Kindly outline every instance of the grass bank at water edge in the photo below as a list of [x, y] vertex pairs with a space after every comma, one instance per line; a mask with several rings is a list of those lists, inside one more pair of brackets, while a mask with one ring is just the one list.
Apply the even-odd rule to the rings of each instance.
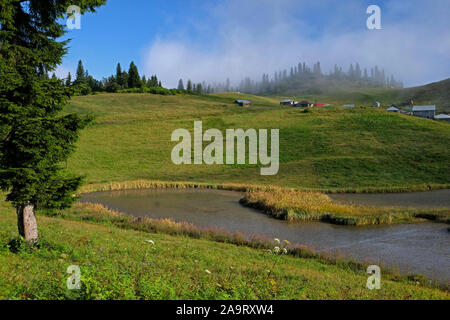
[[[89, 204], [77, 204], [74, 208], [56, 213], [38, 214], [38, 220], [41, 238], [39, 248], [33, 248], [10, 241], [17, 238], [15, 214], [12, 208], [0, 201], [1, 212], [0, 219], [0, 280], [0, 299], [400, 299], [449, 299], [450, 295], [447, 289], [430, 284], [421, 276], [408, 277], [388, 272], [383, 273], [382, 289], [370, 291], [366, 287], [367, 276], [365, 265], [314, 253], [306, 248], [292, 246], [288, 255], [269, 254], [266, 249], [274, 244], [270, 239], [256, 239], [252, 242], [246, 242], [241, 238], [216, 230], [200, 230], [186, 224], [180, 224], [167, 220], [139, 220], [107, 210], [101, 206]], [[66, 270], [69, 265], [78, 265], [81, 270], [81, 290], [69, 291], [66, 286], [67, 277]]]

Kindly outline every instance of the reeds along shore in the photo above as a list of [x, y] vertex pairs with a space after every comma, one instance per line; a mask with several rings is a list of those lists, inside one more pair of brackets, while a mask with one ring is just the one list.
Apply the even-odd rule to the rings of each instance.
[[324, 193], [276, 189], [268, 191], [249, 191], [241, 201], [243, 205], [261, 210], [277, 218], [290, 221], [319, 221], [343, 225], [368, 225], [387, 224], [416, 221], [419, 219], [426, 219], [446, 223], [450, 223], [450, 209], [444, 209], [411, 208], [389, 207], [375, 207], [351, 205], [337, 202]]
[[242, 205], [258, 209], [279, 219], [291, 221], [318, 221], [342, 225], [372, 225], [419, 221], [424, 219], [444, 223], [450, 223], [450, 209], [379, 207], [359, 206], [340, 203], [333, 200], [324, 192], [314, 191], [303, 191], [272, 186], [237, 184], [216, 184], [185, 182], [171, 182], [138, 180], [134, 181], [86, 185], [80, 189], [80, 194], [85, 193], [103, 191], [153, 189], [210, 189], [246, 192], [245, 196], [240, 201]]
[[85, 193], [104, 191], [152, 189], [185, 189], [192, 188], [225, 190], [242, 192], [251, 191], [258, 191], [283, 190], [308, 192], [327, 193], [331, 194], [336, 193], [385, 193], [408, 192], [417, 192], [444, 189], [450, 188], [450, 184], [427, 184], [411, 186], [407, 188], [401, 187], [371, 188], [362, 188], [354, 189], [350, 188], [346, 189], [313, 189], [303, 188], [300, 190], [292, 188], [282, 188], [278, 186], [229, 183], [222, 183], [218, 184], [214, 183], [198, 182], [188, 182], [140, 180], [133, 181], [113, 182], [88, 184], [83, 186], [79, 191], [80, 194]]

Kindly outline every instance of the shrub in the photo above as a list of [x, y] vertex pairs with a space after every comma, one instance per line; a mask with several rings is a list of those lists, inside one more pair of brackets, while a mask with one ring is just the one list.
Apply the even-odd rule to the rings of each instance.
[[115, 93], [119, 91], [120, 89], [120, 85], [115, 82], [109, 82], [106, 86], [106, 88], [105, 88], [107, 92], [111, 93]]
[[75, 86], [74, 87], [74, 94], [77, 95], [88, 95], [92, 93], [92, 89], [90, 87], [87, 83], [81, 83]]

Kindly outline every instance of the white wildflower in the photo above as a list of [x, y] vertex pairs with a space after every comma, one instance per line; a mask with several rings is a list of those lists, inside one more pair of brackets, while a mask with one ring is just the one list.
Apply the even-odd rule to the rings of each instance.
[[275, 238], [274, 241], [276, 244], [280, 244], [280, 240], [277, 238]]
[[288, 252], [286, 248], [283, 248], [283, 254], [287, 254]]
[[273, 250], [275, 253], [279, 253], [280, 251], [280, 247], [276, 246], [276, 248], [275, 246]]

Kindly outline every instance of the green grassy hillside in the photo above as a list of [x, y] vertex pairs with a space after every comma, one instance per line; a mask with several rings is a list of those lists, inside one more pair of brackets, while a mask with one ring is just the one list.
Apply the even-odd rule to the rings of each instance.
[[[213, 183], [236, 183], [273, 185], [298, 188], [349, 190], [402, 188], [407, 189], [450, 184], [450, 172], [447, 165], [450, 160], [450, 124], [392, 113], [368, 107], [349, 109], [338, 107], [315, 108], [306, 113], [301, 108], [281, 107], [277, 98], [259, 97], [233, 93], [206, 96], [188, 95], [166, 96], [146, 94], [106, 94], [74, 97], [67, 112], [92, 113], [96, 116], [96, 123], [83, 132], [77, 151], [68, 162], [68, 168], [86, 176], [89, 183], [137, 180], [191, 181]], [[277, 176], [261, 176], [257, 166], [235, 165], [174, 165], [171, 161], [171, 150], [177, 144], [170, 141], [172, 131], [178, 128], [186, 128], [192, 131], [194, 120], [203, 120], [203, 129], [216, 128], [224, 131], [228, 128], [280, 128], [280, 170]], [[242, 108], [232, 103], [237, 98], [249, 98], [255, 103], [249, 108]], [[339, 105], [338, 98], [331, 102]]]
[[[302, 109], [279, 106], [278, 99], [229, 93], [206, 96], [188, 95], [166, 96], [146, 94], [109, 94], [75, 97], [67, 111], [96, 115], [96, 122], [83, 132], [76, 152], [67, 163], [68, 169], [87, 175], [87, 182], [121, 187], [117, 182], [142, 179], [173, 181], [191, 181], [217, 184], [224, 183], [274, 185], [285, 187], [345, 190], [409, 188], [444, 185], [450, 182], [448, 169], [450, 133], [450, 124], [404, 116], [370, 108], [345, 109], [338, 107], [315, 109], [305, 113]], [[371, 291], [366, 288], [366, 265], [319, 255], [300, 245], [290, 246], [288, 255], [278, 256], [267, 253], [269, 239], [248, 241], [243, 235], [209, 229], [200, 229], [192, 225], [165, 220], [139, 220], [112, 212], [98, 205], [78, 204], [72, 209], [56, 212], [37, 212], [40, 237], [39, 249], [18, 244], [15, 212], [10, 206], [0, 199], [0, 299], [402, 299], [449, 299], [448, 290], [430, 286], [422, 276], [407, 277], [384, 271], [382, 289]], [[260, 176], [257, 166], [175, 166], [169, 158], [174, 144], [170, 140], [172, 130], [179, 128], [192, 129], [194, 120], [202, 120], [205, 128], [279, 128], [281, 166], [278, 176]], [[82, 288], [78, 291], [66, 290], [67, 270], [68, 265], [78, 265], [81, 269]], [[248, 98], [254, 101], [252, 108], [241, 108], [232, 103], [235, 98]], [[293, 207], [303, 205], [292, 198]], [[84, 188], [100, 188], [92, 185]]]

